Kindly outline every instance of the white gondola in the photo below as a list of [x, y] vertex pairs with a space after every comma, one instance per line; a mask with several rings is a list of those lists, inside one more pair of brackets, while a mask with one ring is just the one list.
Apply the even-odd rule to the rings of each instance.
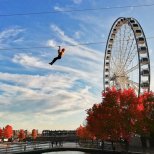
[[107, 68], [106, 67], [105, 72], [109, 72], [109, 69]]
[[133, 24], [133, 29], [135, 30], [139, 29], [139, 25], [137, 24]]
[[117, 25], [116, 23], [116, 28], [120, 28], [123, 23], [124, 22], [118, 21]]
[[106, 66], [109, 66], [109, 62], [106, 62]]
[[116, 28], [118, 29], [122, 26], [120, 24], [116, 24]]
[[106, 60], [110, 60], [110, 56], [106, 56]]
[[121, 22], [124, 24], [128, 22], [127, 21], [124, 17], [122, 20], [121, 18]]
[[109, 74], [108, 76], [106, 73], [105, 78], [109, 78]]
[[108, 85], [110, 83], [108, 81], [104, 81], [106, 82], [104, 83]]
[[144, 69], [141, 71], [141, 75], [144, 76], [149, 76], [149, 72], [150, 74], [149, 69]]
[[117, 33], [117, 29], [115, 28], [114, 28], [112, 33], [115, 34]]
[[141, 87], [147, 89], [149, 88], [149, 82], [147, 81], [142, 81], [141, 83]]
[[111, 43], [113, 43], [113, 39], [112, 38], [108, 41]]
[[108, 48], [112, 48], [112, 44], [110, 44], [109, 43]]
[[107, 53], [108, 54], [110, 55], [111, 54], [111, 50], [108, 50]]
[[111, 34], [111, 38], [114, 39], [115, 38], [115, 34]]
[[144, 65], [149, 64], [149, 59], [146, 57], [142, 57], [140, 61], [141, 65]]
[[139, 53], [142, 54], [146, 54], [147, 52], [147, 48], [144, 46], [139, 48]]
[[132, 19], [130, 19], [130, 23], [135, 24], [135, 21]]
[[144, 44], [145, 42], [145, 41], [144, 37], [141, 37], [137, 38], [138, 45], [139, 44]]
[[141, 36], [142, 35], [142, 31], [138, 29], [139, 30], [135, 30], [136, 37], [137, 36]]

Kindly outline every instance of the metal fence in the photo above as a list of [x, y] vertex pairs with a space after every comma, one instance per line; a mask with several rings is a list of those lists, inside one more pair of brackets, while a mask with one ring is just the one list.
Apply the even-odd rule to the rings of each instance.
[[[0, 143], [0, 154], [6, 154], [21, 153], [33, 151], [43, 150], [47, 150], [48, 149], [52, 151], [52, 149], [69, 148], [74, 148], [78, 149], [82, 148], [97, 149], [102, 149], [102, 147], [101, 142], [93, 142], [89, 141], [81, 142], [72, 142], [54, 141], [40, 141], [42, 142], [35, 141], [31, 141], [29, 142], [5, 143]], [[113, 151], [113, 145], [109, 142], [105, 142], [104, 145], [104, 150], [111, 151]], [[129, 146], [129, 151], [134, 152], [142, 153], [143, 152], [142, 148], [130, 147]], [[115, 149], [114, 150], [119, 152], [124, 150], [124, 149], [121, 144], [115, 143], [117, 144], [114, 144]], [[154, 150], [152, 153], [150, 152], [149, 152], [150, 154], [154, 154]]]
[[49, 149], [53, 147], [51, 142], [28, 142], [24, 143], [6, 143], [0, 144], [0, 154], [4, 154], [15, 153], [21, 152], [32, 151], [40, 149]]

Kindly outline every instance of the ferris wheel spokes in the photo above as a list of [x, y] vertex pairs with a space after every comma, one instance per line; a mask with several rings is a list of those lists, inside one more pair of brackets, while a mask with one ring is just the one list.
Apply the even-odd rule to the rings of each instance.
[[139, 63], [137, 64], [128, 70], [127, 69], [126, 74], [128, 74], [132, 72], [133, 71], [134, 71], [139, 68]]
[[104, 89], [105, 89], [114, 85], [118, 88], [122, 89], [131, 87], [135, 89], [135, 90], [138, 95], [145, 90], [149, 90], [150, 88], [150, 63], [148, 49], [145, 36], [142, 28], [136, 19], [132, 18], [118, 18], [114, 23], [110, 31], [110, 32], [107, 43], [106, 48], [104, 60]]

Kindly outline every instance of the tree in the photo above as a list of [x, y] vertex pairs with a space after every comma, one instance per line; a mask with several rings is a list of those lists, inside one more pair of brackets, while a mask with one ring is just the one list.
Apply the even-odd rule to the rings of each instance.
[[87, 125], [86, 127], [92, 135], [96, 137], [96, 138], [105, 140], [109, 137], [108, 136], [105, 132], [107, 131], [103, 130], [101, 129], [106, 127], [103, 127], [103, 125], [107, 124], [106, 117], [107, 119], [107, 114], [105, 113], [105, 109], [103, 113], [102, 111], [102, 104], [94, 104], [92, 108], [87, 111], [88, 117], [87, 115], [86, 121], [87, 119]]
[[152, 92], [145, 92], [141, 95], [140, 95], [139, 99], [138, 110], [139, 111], [137, 117], [138, 115], [138, 120], [136, 122], [136, 132], [140, 134], [140, 135], [149, 134], [154, 134], [154, 93]]
[[25, 131], [22, 129], [20, 129], [18, 136], [18, 137], [20, 141], [24, 141], [22, 140], [26, 138]]
[[3, 129], [0, 128], [0, 139], [3, 139]]
[[111, 139], [109, 140], [115, 141], [119, 140], [122, 138], [128, 141], [130, 136], [133, 132], [133, 128], [132, 121], [136, 118], [134, 113], [136, 109], [136, 103], [138, 99], [133, 90], [131, 89], [123, 90], [117, 90], [114, 88], [110, 88], [112, 89], [108, 89], [108, 91], [103, 93], [103, 102], [99, 104], [93, 106], [91, 110], [90, 108], [87, 113], [88, 115], [86, 119], [87, 119], [87, 128], [97, 137], [101, 139], [106, 140]]
[[83, 134], [83, 126], [79, 125], [81, 126], [76, 129], [76, 134], [77, 136], [82, 138]]
[[113, 142], [120, 141], [121, 139], [126, 142], [126, 147], [128, 150], [128, 145], [130, 137], [135, 133], [135, 124], [136, 120], [138, 117], [136, 116], [136, 112], [138, 112], [138, 98], [135, 93], [133, 89], [117, 90], [113, 87], [107, 91], [102, 94], [103, 95], [103, 99], [102, 103], [98, 104], [94, 104], [92, 108], [87, 111], [87, 119], [86, 117], [87, 123], [87, 128], [93, 135], [102, 140], [110, 140], [113, 146]]
[[143, 148], [144, 151], [147, 146], [147, 142], [149, 142], [149, 137], [151, 137], [151, 146], [154, 142], [153, 143], [154, 139], [154, 108], [154, 93], [152, 92], [144, 92], [143, 94], [139, 96], [138, 110], [137, 114], [135, 115], [137, 115], [137, 119], [135, 123], [135, 127], [136, 131], [137, 134], [141, 135], [141, 139]]
[[13, 133], [12, 126], [8, 125], [4, 128], [4, 138], [10, 139], [13, 135]]
[[38, 130], [34, 129], [32, 131], [32, 138], [35, 139], [36, 139], [37, 135], [37, 131]]
[[79, 125], [81, 126], [77, 128], [76, 133], [77, 136], [82, 139], [94, 139], [94, 135], [93, 137], [92, 134], [88, 131], [86, 127]]
[[102, 93], [103, 99], [102, 103], [98, 104], [94, 104], [93, 107], [88, 110], [87, 109], [87, 113], [86, 122], [87, 120], [86, 128], [92, 135], [97, 137], [98, 139], [115, 141], [119, 141], [123, 139], [127, 145], [129, 142], [130, 137], [135, 134], [143, 135], [154, 134], [154, 93], [150, 92], [145, 92], [141, 95], [139, 97], [135, 94], [134, 90], [130, 88], [131, 89], [117, 90], [115, 87], [107, 89], [107, 91]]

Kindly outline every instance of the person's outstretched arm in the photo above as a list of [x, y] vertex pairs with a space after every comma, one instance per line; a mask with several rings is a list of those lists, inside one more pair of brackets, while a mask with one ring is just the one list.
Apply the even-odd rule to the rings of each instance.
[[58, 52], [59, 55], [60, 53], [60, 48], [62, 47], [58, 46], [59, 47]]

